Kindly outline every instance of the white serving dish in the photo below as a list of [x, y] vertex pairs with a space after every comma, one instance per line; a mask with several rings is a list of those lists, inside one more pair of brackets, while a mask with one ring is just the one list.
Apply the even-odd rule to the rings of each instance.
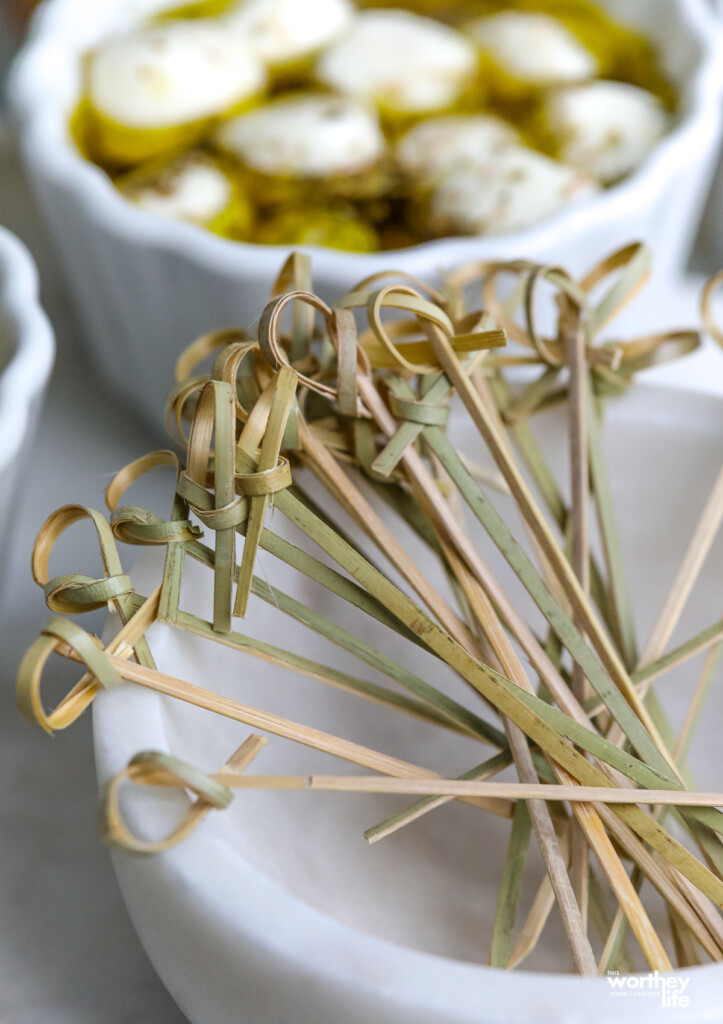
[[[185, 843], [155, 857], [113, 853], [117, 875], [136, 930], [162, 979], [193, 1024], [619, 1024], [713, 1024], [720, 1021], [723, 964], [690, 969], [687, 1009], [662, 1008], [657, 1000], [612, 996], [608, 981], [532, 971], [569, 970], [558, 920], [551, 920], [529, 970], [511, 974], [481, 966], [486, 956], [508, 824], [460, 805], [448, 806], [370, 848], [360, 832], [398, 807], [387, 798], [314, 793], [240, 793], [225, 811], [213, 812]], [[625, 555], [632, 556], [629, 578], [641, 641], [646, 638], [723, 456], [723, 398], [643, 384], [609, 406], [606, 451], [616, 470], [612, 481]], [[159, 670], [443, 772], [458, 772], [481, 760], [478, 746], [342, 693], [157, 624], [148, 635]], [[247, 728], [129, 684], [101, 694], [93, 706], [96, 759], [101, 786], [143, 748], [166, 751], [213, 772], [251, 732]], [[323, 640], [255, 599], [247, 620], [236, 628], [320, 660], [329, 655]], [[179, 792], [135, 789], [124, 807], [137, 834], [158, 837], [176, 821], [187, 801]], [[710, 697], [689, 765], [701, 789], [720, 788], [719, 725], [723, 711], [723, 688], [716, 686]], [[723, 543], [714, 547], [673, 643], [677, 643], [719, 614]], [[340, 763], [273, 737], [250, 771], [261, 773], [344, 772]], [[293, 584], [293, 572], [266, 555], [261, 564], [267, 580], [336, 618], [339, 603]], [[697, 680], [696, 662], [656, 688], [669, 714], [681, 722]], [[210, 573], [189, 564], [182, 606], [208, 618], [211, 599]], [[540, 418], [545, 446], [560, 477], [566, 473], [564, 411]], [[145, 558], [132, 577], [141, 594], [159, 581], [162, 562], [158, 552]], [[422, 675], [424, 654], [404, 644], [406, 663]], [[529, 865], [540, 872], [533, 842]], [[394, 644], [385, 637], [384, 650], [395, 656]], [[273, 529], [285, 532], [277, 512]], [[375, 622], [365, 639], [374, 644]], [[422, 561], [423, 548], [409, 547]]]
[[[173, 357], [201, 332], [232, 324], [250, 325], [260, 313], [285, 255], [284, 248], [231, 243], [184, 224], [155, 219], [125, 203], [102, 172], [79, 155], [69, 135], [68, 120], [80, 94], [79, 56], [110, 30], [128, 23], [155, 5], [153, 0], [47, 0], [35, 18], [30, 38], [15, 67], [10, 92], [27, 167], [65, 267], [98, 366], [116, 389], [157, 425], [169, 385]], [[707, 0], [600, 0], [613, 15], [640, 27], [660, 48], [665, 67], [682, 92], [680, 121], [641, 169], [619, 186], [530, 230], [499, 238], [438, 240], [396, 253], [364, 255], [314, 249], [315, 288], [326, 298], [337, 297], [366, 275], [391, 266], [427, 278], [469, 260], [524, 257], [558, 263], [580, 272], [632, 238], [649, 241], [657, 251], [657, 283], [636, 306], [638, 320], [655, 311], [687, 258], [718, 151], [722, 119], [723, 57], [722, 30]]]
[[2, 559], [7, 548], [7, 530], [11, 523], [11, 507], [16, 501], [18, 487], [22, 485], [21, 462], [37, 422], [42, 401], [54, 360], [55, 344], [51, 326], [39, 303], [37, 273], [31, 257], [23, 245], [7, 230], [0, 226], [0, 478], [2, 482], [0, 493], [0, 534], [3, 538]]

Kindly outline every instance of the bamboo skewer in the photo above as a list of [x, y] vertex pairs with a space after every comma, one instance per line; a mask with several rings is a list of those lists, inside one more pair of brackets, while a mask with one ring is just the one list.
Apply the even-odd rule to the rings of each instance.
[[706, 696], [713, 682], [715, 673], [719, 666], [723, 655], [723, 647], [720, 643], [709, 650], [697, 685], [674, 749], [674, 755], [678, 763], [683, 763], [687, 755], [695, 727], [702, 710], [702, 706]]
[[[348, 753], [350, 760], [382, 770], [385, 763], [391, 769], [389, 773], [394, 775], [393, 760], [348, 743], [286, 721], [218, 696], [212, 693], [136, 665], [128, 664], [122, 659], [117, 659], [120, 664], [115, 666], [122, 678], [147, 685], [151, 688], [246, 723], [252, 726], [282, 735], [315, 746], [341, 757]], [[650, 841], [655, 842], [655, 834], [647, 825], [642, 833]], [[677, 858], [684, 871], [688, 863], [687, 855], [683, 854], [683, 859]], [[640, 828], [643, 823], [640, 819], [633, 819], [634, 827]], [[704, 879], [699, 878], [696, 884], [702, 884], [704, 889], [708, 888]], [[78, 655], [70, 649], [66, 654], [77, 659]], [[591, 772], [595, 771], [585, 762], [581, 762]], [[563, 760], [561, 753], [558, 747], [557, 758]], [[109, 659], [112, 663], [116, 660], [110, 655]], [[663, 847], [669, 855], [668, 847]], [[509, 814], [509, 809], [502, 812]]]
[[[586, 841], [594, 849], [613, 888], [630, 918], [631, 924], [645, 952], [652, 969], [659, 969], [668, 962], [659, 944], [650, 940], [654, 930], [636, 894], [631, 892], [627, 876], [595, 813], [591, 808], [573, 803], [573, 811]], [[549, 872], [556, 899], [565, 919], [565, 913], [569, 913], [568, 926], [568, 936], [573, 944], [573, 953], [578, 963], [583, 957], [584, 973], [595, 973], [594, 962], [579, 905], [566, 871], [563, 878], [563, 899], [567, 899], [567, 905], [563, 904], [553, 872]], [[553, 764], [553, 768], [559, 779], [570, 783], [574, 781], [561, 767]], [[480, 620], [488, 621], [494, 614], [490, 605], [482, 606]], [[531, 687], [524, 675], [516, 674], [516, 680], [521, 687], [531, 692]], [[456, 571], [460, 578], [464, 578], [462, 570], [458, 567]], [[478, 601], [485, 600], [480, 592], [477, 596]], [[558, 848], [559, 856], [564, 866], [564, 859]], [[508, 646], [508, 657], [513, 656]], [[505, 661], [505, 667], [511, 668]]]
[[603, 547], [608, 583], [607, 587], [610, 625], [613, 636], [617, 637], [622, 658], [627, 669], [631, 672], [636, 662], [636, 641], [619, 535], [602, 447], [601, 431], [602, 411], [600, 403], [596, 402], [588, 385], [587, 390], [589, 460], [597, 515]]
[[[433, 810], [450, 802], [454, 798], [449, 795], [429, 795], [422, 798], [400, 812], [398, 812], [364, 832], [365, 839], [371, 844], [390, 835]], [[510, 765], [512, 759], [510, 754], [499, 754], [461, 776], [460, 780], [474, 780], [483, 781], [492, 777], [500, 772]]]
[[[678, 622], [723, 519], [723, 469], [721, 469], [705, 505], [697, 526], [690, 540], [671, 588], [639, 661], [639, 668], [643, 668], [662, 656], [666, 645]], [[619, 727], [613, 727], [609, 735], [611, 742], [621, 743], [623, 737]], [[645, 679], [637, 688], [642, 697], [647, 693], [652, 679]]]
[[[498, 432], [503, 436], [506, 428], [524, 465], [535, 485], [544, 505], [563, 536], [568, 533], [569, 513], [556, 482], [545, 461], [527, 419], [504, 425], [500, 420], [505, 414], [511, 400], [508, 386], [500, 375], [486, 379], [478, 373], [472, 377], [476, 388], [482, 398], [488, 394], [490, 398], [489, 404], [497, 410]], [[590, 587], [599, 611], [610, 628], [609, 603], [601, 573], [594, 558], [591, 554], [590, 569]]]
[[[368, 794], [433, 796], [508, 801], [514, 800], [555, 802], [566, 801], [583, 804], [611, 804], [661, 802], [672, 806], [675, 796], [668, 791], [643, 791], [632, 789], [623, 790], [580, 786], [573, 783], [561, 784], [536, 784], [509, 782], [497, 783], [472, 780], [458, 780], [439, 778], [430, 773], [424, 777], [340, 775], [254, 775], [225, 772], [208, 776], [234, 789], [306, 790]], [[689, 793], [680, 794], [683, 803], [693, 806], [723, 806], [723, 793]], [[153, 785], [178, 785], [178, 783], [154, 780]]]
[[[609, 881], [622, 911], [646, 956], [652, 970], [670, 970], [672, 966], [658, 935], [642, 905], [637, 892], [615, 852], [613, 845], [599, 818], [587, 802], [578, 806], [573, 804], [577, 820]], [[560, 777], [565, 778], [567, 773], [562, 772]]]
[[[630, 830], [625, 828], [606, 807], [598, 805], [598, 813], [603, 823], [617, 843], [631, 855], [640, 869], [635, 876], [631, 877], [631, 882], [634, 888], [636, 878], [647, 877], [669, 904], [676, 909], [703, 947], [714, 960], [723, 958], [723, 947], [711, 931], [707, 923], [693, 907], [674, 873], [660, 863]], [[616, 932], [618, 944], [624, 937], [624, 933], [620, 927], [626, 920], [624, 913], [619, 908], [608, 939], [608, 944], [614, 944]], [[604, 971], [609, 964], [604, 951], [599, 970]]]
[[[586, 411], [588, 386], [586, 378], [585, 339], [579, 324], [574, 324], [567, 330], [567, 352], [570, 377], [568, 410], [571, 490], [570, 514], [571, 532], [571, 561], [573, 569], [585, 593], [589, 595], [589, 524], [588, 519], [589, 485], [588, 436]], [[571, 878], [585, 928], [587, 926], [589, 887], [589, 849], [582, 829], [573, 827], [571, 839]], [[572, 691], [582, 706], [588, 695], [587, 682], [579, 664], [575, 662], [572, 668]], [[574, 623], [581, 629], [582, 624], [578, 615]]]
[[662, 655], [680, 617], [723, 519], [723, 468], [722, 468], [705, 504], [699, 521], [690, 540], [670, 590], [640, 658], [640, 665], [644, 666]]

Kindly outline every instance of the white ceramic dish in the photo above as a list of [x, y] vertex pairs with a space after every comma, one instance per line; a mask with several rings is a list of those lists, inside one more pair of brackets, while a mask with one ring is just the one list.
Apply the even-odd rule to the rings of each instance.
[[[203, 331], [231, 324], [249, 325], [259, 315], [286, 252], [282, 247], [262, 247], [224, 241], [188, 225], [155, 219], [124, 202], [101, 171], [80, 157], [69, 135], [68, 120], [80, 94], [79, 56], [108, 31], [133, 21], [156, 4], [151, 0], [47, 0], [34, 21], [32, 33], [12, 75], [11, 96], [29, 172], [64, 264], [90, 340], [95, 361], [115, 387], [155, 424], [169, 386], [173, 356]], [[654, 311], [686, 260], [718, 150], [722, 118], [723, 56], [722, 30], [707, 0], [600, 0], [613, 15], [640, 27], [660, 49], [666, 70], [680, 89], [683, 104], [678, 123], [639, 171], [617, 187], [526, 232], [498, 238], [440, 240], [396, 253], [361, 255], [314, 249], [315, 287], [327, 298], [338, 296], [367, 274], [390, 266], [428, 278], [441, 269], [473, 259], [526, 257], [559, 263], [581, 272], [618, 246], [636, 238], [649, 241], [657, 251], [657, 283], [637, 306], [638, 316]]]
[[39, 304], [37, 274], [31, 258], [24, 246], [9, 232], [0, 226], [0, 477], [2, 484], [0, 495], [0, 530], [5, 538], [9, 510], [20, 482], [19, 476], [21, 457], [36, 425], [43, 396], [53, 364], [55, 345], [51, 327]]
[[[364, 845], [360, 832], [396, 809], [386, 798], [311, 793], [240, 793], [225, 812], [213, 812], [187, 842], [160, 857], [114, 854], [117, 875], [137, 931], [164, 982], [194, 1024], [551, 1024], [719, 1024], [723, 965], [687, 970], [690, 1005], [684, 1010], [661, 1007], [659, 998], [614, 997], [607, 979], [586, 980], [536, 971], [569, 970], [558, 921], [551, 919], [531, 969], [513, 975], [484, 967], [507, 832], [505, 824], [458, 804], [439, 810], [371, 848]], [[626, 555], [634, 551], [629, 579], [641, 639], [648, 633], [723, 454], [723, 400], [719, 397], [643, 385], [608, 407], [608, 454], [617, 464], [613, 489]], [[459, 772], [480, 759], [472, 741], [446, 735], [400, 714], [394, 723], [379, 707], [156, 624], [148, 637], [159, 668], [228, 695], [442, 771]], [[164, 750], [214, 772], [249, 733], [243, 726], [129, 685], [101, 694], [93, 708], [98, 779], [103, 783], [141, 749]], [[328, 655], [323, 641], [256, 599], [241, 630], [282, 644], [319, 660]], [[710, 698], [689, 766], [702, 789], [720, 786], [719, 724], [723, 710], [723, 687], [716, 687]], [[161, 835], [181, 813], [186, 798], [177, 792], [134, 790], [126, 806], [129, 819], [139, 835]], [[339, 763], [273, 737], [251, 771], [274, 773], [340, 772]], [[718, 613], [723, 543], [716, 544], [673, 644]], [[669, 713], [681, 722], [697, 680], [696, 668], [678, 671], [656, 689]], [[262, 568], [269, 581], [337, 617], [339, 603], [294, 586], [292, 571], [265, 555]], [[190, 565], [182, 605], [207, 616], [211, 598], [210, 573]], [[560, 473], [566, 472], [561, 411], [540, 418], [545, 445]], [[132, 578], [143, 594], [160, 579], [159, 553], [144, 560]], [[403, 645], [410, 667], [424, 675], [424, 655]], [[273, 529], [284, 531], [278, 512]], [[532, 871], [541, 870], [531, 852]], [[683, 509], [680, 493], [690, 493]]]

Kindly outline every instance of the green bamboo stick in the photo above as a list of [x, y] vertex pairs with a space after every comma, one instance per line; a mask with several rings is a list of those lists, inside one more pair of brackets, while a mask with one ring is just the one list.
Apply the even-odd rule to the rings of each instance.
[[[370, 843], [374, 843], [416, 820], [437, 808], [443, 806], [451, 801], [448, 796], [425, 796], [366, 830], [363, 837]], [[487, 779], [497, 774], [512, 763], [511, 753], [507, 751], [496, 755], [457, 777], [461, 780], [474, 780]]]
[[525, 801], [519, 800], [516, 805], [500, 886], [492, 936], [489, 960], [490, 966], [502, 969], [506, 968], [512, 950], [515, 920], [522, 892], [525, 863], [528, 851], [532, 825], [529, 811]]
[[632, 672], [637, 662], [637, 648], [632, 610], [622, 554], [621, 545], [605, 462], [599, 426], [601, 414], [600, 405], [595, 402], [588, 384], [587, 393], [588, 442], [591, 480], [607, 569], [609, 604], [612, 620], [611, 625], [626, 667]]

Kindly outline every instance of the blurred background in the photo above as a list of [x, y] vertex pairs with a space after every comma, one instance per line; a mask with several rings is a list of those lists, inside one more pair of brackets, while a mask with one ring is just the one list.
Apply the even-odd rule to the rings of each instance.
[[[149, 447], [148, 439], [88, 368], [62, 278], [21, 173], [4, 108], [0, 109], [0, 221], [29, 246], [41, 273], [43, 304], [55, 328], [58, 350], [56, 365], [42, 418], [15, 505], [15, 524], [3, 581], [0, 632], [0, 775], [0, 965], [0, 1020], [20, 1024], [118, 1024], [146, 1021], [156, 1024], [182, 1024], [185, 1020], [152, 969], [126, 914], [105, 847], [97, 840], [97, 789], [94, 774], [90, 716], [86, 716], [70, 734], [59, 734], [50, 746], [47, 736], [29, 728], [17, 715], [13, 683], [19, 662], [47, 615], [41, 591], [31, 583], [29, 564], [31, 547], [38, 529], [52, 509], [70, 501], [98, 505], [111, 473]], [[4, 79], [9, 61], [22, 36], [22, 22], [31, 5], [23, 0], [0, 0], [0, 75]], [[81, 566], [87, 537], [64, 549]]]

